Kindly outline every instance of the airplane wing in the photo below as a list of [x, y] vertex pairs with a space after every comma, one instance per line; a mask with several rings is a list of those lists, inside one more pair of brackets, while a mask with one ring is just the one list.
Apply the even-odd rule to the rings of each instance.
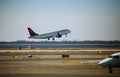
[[55, 38], [55, 37], [60, 38], [63, 36], [61, 35], [66, 35], [67, 37], [67, 34], [71, 32], [70, 30], [66, 29], [65, 30], [55, 31], [57, 32], [52, 32], [50, 33], [51, 37], [47, 37], [49, 38], [47, 39], [52, 38], [53, 41]]

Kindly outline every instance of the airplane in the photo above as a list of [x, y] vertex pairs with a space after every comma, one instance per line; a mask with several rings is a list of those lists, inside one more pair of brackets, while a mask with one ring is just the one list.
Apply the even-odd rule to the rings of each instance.
[[36, 33], [29, 27], [28, 26], [28, 31], [30, 35], [31, 36], [27, 38], [38, 39], [46, 39], [50, 40], [51, 37], [53, 41], [54, 39], [55, 41], [55, 37], [59, 38], [63, 36], [61, 35], [65, 35], [67, 38], [67, 34], [71, 32], [69, 29], [66, 29], [52, 32], [43, 34], [40, 34], [40, 35]]
[[112, 73], [113, 72], [112, 67], [120, 67], [120, 52], [116, 52], [118, 53], [115, 53], [111, 55], [107, 58], [104, 59], [98, 63], [100, 65], [105, 68], [108, 67], [109, 69], [109, 73]]

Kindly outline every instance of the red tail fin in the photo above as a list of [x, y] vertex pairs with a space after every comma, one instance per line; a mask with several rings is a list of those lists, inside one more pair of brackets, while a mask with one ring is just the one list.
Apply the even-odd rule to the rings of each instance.
[[39, 35], [33, 31], [29, 26], [28, 29], [30, 36], [32, 36]]

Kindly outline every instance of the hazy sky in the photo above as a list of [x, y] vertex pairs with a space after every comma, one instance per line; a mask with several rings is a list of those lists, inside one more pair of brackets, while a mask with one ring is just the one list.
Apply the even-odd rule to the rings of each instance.
[[[0, 41], [7, 41], [26, 40], [30, 40], [28, 39], [29, 33], [28, 35], [27, 27], [31, 27], [34, 31], [41, 34], [42, 33], [44, 33], [58, 30], [65, 29], [69, 29], [72, 31], [68, 36], [67, 38], [63, 36], [62, 38], [56, 39], [57, 41], [62, 40], [120, 40], [120, 0], [0, 0]], [[41, 40], [40, 38], [39, 41]]]

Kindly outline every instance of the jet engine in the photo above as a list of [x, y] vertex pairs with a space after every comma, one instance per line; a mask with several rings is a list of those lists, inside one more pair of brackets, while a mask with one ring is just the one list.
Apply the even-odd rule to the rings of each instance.
[[59, 38], [63, 36], [59, 34], [59, 31], [57, 35], [58, 39]]

